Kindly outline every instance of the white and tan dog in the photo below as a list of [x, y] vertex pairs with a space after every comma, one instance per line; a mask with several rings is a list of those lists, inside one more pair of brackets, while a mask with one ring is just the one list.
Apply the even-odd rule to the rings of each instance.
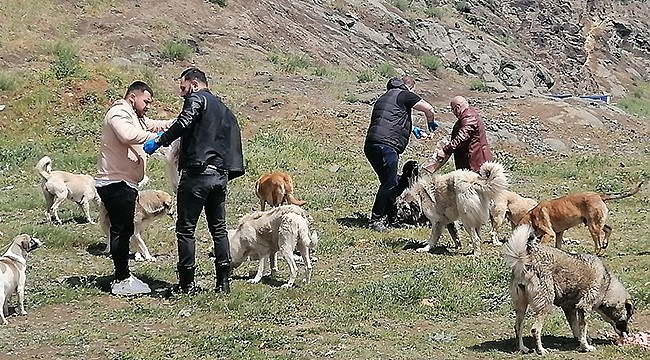
[[[134, 222], [134, 233], [130, 240], [130, 246], [134, 251], [136, 261], [156, 261], [155, 257], [152, 256], [141, 235], [144, 230], [156, 220], [166, 215], [173, 216], [174, 213], [173, 208], [172, 198], [170, 194], [164, 191], [158, 190], [143, 190], [138, 193], [138, 198], [136, 204]], [[106, 248], [104, 251], [105, 255], [110, 253], [110, 238], [109, 234], [110, 224], [110, 220], [104, 206], [100, 204], [100, 224], [107, 240]]]
[[[396, 202], [397, 218], [419, 218], [422, 214], [426, 216], [432, 225], [432, 231], [427, 245], [416, 251], [423, 252], [429, 252], [436, 247], [443, 228], [456, 220], [460, 220], [473, 241], [473, 255], [479, 255], [481, 240], [479, 234], [481, 226], [488, 221], [491, 202], [508, 186], [508, 178], [505, 173], [503, 166], [495, 162], [485, 162], [477, 173], [467, 170], [458, 170], [445, 174], [421, 178], [399, 196]], [[461, 247], [455, 231], [450, 231], [456, 246]]]
[[0, 259], [0, 301], [3, 305], [3, 309], [0, 318], [3, 326], [8, 323], [5, 316], [8, 312], [8, 301], [10, 296], [16, 292], [18, 300], [17, 315], [27, 315], [24, 306], [26, 274], [26, 260], [28, 253], [42, 245], [42, 241], [25, 234], [21, 234], [14, 238], [9, 248]]
[[305, 282], [310, 283], [312, 275], [312, 263], [310, 253], [317, 247], [318, 237], [315, 231], [310, 234], [309, 223], [311, 218], [305, 210], [295, 205], [284, 205], [268, 211], [257, 211], [242, 217], [237, 228], [234, 233], [230, 232], [230, 247], [233, 269], [239, 266], [245, 260], [250, 257], [260, 259], [257, 274], [250, 282], [255, 283], [259, 282], [268, 271], [268, 259], [274, 253], [279, 251], [289, 265], [290, 276], [287, 282], [281, 286], [288, 289], [294, 285], [297, 274], [297, 265], [292, 253], [297, 249], [300, 253], [304, 262], [306, 272]]
[[502, 225], [505, 219], [507, 219], [511, 225], [512, 229], [515, 227], [528, 211], [535, 207], [538, 203], [537, 201], [531, 198], [523, 197], [516, 193], [505, 189], [501, 194], [494, 199], [490, 211], [491, 230], [489, 234], [494, 245], [502, 245], [498, 238], [498, 230]]
[[100, 200], [95, 188], [95, 180], [89, 175], [80, 175], [62, 171], [51, 171], [51, 165], [52, 161], [48, 156], [44, 156], [38, 162], [35, 168], [42, 178], [42, 189], [46, 202], [46, 215], [57, 224], [62, 224], [58, 214], [58, 207], [67, 199], [71, 200], [79, 205], [89, 223], [94, 223], [90, 214], [90, 203], [93, 199], [98, 205]]

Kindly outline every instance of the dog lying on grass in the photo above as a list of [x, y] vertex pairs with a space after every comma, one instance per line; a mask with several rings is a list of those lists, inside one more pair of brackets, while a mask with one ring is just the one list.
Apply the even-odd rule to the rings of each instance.
[[5, 316], [8, 315], [8, 302], [9, 298], [13, 293], [17, 294], [18, 303], [17, 314], [22, 316], [27, 314], [24, 307], [26, 275], [26, 260], [29, 253], [42, 245], [42, 241], [25, 234], [15, 236], [9, 248], [0, 259], [0, 303], [2, 303], [3, 308], [0, 314], [0, 320], [3, 326], [8, 323]]
[[239, 222], [237, 229], [233, 232], [229, 232], [232, 269], [237, 268], [245, 260], [250, 257], [260, 259], [257, 274], [250, 282], [255, 283], [259, 282], [268, 271], [268, 259], [273, 253], [278, 252], [283, 256], [289, 266], [290, 276], [287, 282], [281, 286], [288, 289], [294, 285], [297, 274], [297, 267], [293, 254], [296, 249], [301, 253], [305, 267], [305, 283], [310, 283], [312, 275], [312, 263], [310, 255], [316, 248], [318, 241], [318, 237], [315, 231], [310, 234], [309, 224], [311, 218], [305, 210], [295, 205], [284, 205], [268, 211], [257, 211], [242, 217]]
[[59, 217], [58, 210], [59, 206], [67, 199], [71, 200], [79, 205], [89, 223], [94, 223], [90, 214], [90, 202], [94, 200], [98, 205], [100, 200], [95, 188], [95, 180], [90, 175], [78, 175], [63, 171], [52, 171], [51, 168], [52, 161], [50, 157], [45, 156], [38, 161], [35, 167], [42, 178], [42, 189], [46, 202], [46, 215], [50, 221], [54, 221], [57, 225], [62, 223]]
[[[143, 190], [138, 193], [138, 197], [136, 202], [134, 222], [134, 233], [130, 240], [130, 246], [134, 251], [136, 261], [156, 261], [155, 257], [151, 255], [150, 251], [142, 238], [141, 233], [156, 220], [166, 215], [173, 216], [174, 212], [173, 209], [172, 198], [169, 193], [159, 190]], [[110, 220], [107, 212], [102, 204], [100, 207], [100, 224], [106, 237], [106, 247], [103, 253], [110, 254], [111, 247], [109, 233], [110, 225]]]
[[535, 349], [538, 354], [546, 354], [547, 350], [543, 348], [541, 340], [542, 327], [545, 319], [555, 304], [563, 309], [573, 334], [579, 341], [579, 351], [592, 351], [596, 348], [588, 343], [586, 322], [589, 314], [594, 310], [599, 313], [604, 320], [611, 324], [621, 339], [629, 332], [628, 324], [634, 311], [630, 296], [618, 279], [608, 271], [598, 256], [582, 254], [569, 254], [555, 248], [539, 244], [534, 237], [534, 229], [529, 225], [521, 225], [515, 229], [509, 241], [503, 245], [503, 255], [506, 262], [512, 270], [510, 293], [516, 314], [515, 331], [519, 350], [526, 353], [530, 350], [523, 343], [522, 325], [529, 305], [537, 315], [532, 328], [532, 334], [536, 341]]
[[581, 223], [586, 224], [593, 240], [596, 255], [607, 248], [612, 229], [606, 222], [608, 217], [608, 210], [604, 201], [626, 198], [638, 193], [643, 183], [643, 181], [634, 188], [625, 192], [613, 194], [601, 194], [594, 192], [585, 192], [569, 195], [551, 200], [543, 201], [524, 215], [518, 224], [530, 224], [541, 238], [541, 243], [547, 243], [555, 240], [555, 247], [561, 248], [563, 240], [563, 232]]

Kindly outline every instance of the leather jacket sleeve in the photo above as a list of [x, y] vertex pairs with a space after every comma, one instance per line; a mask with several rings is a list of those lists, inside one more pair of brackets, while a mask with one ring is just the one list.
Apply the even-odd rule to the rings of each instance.
[[158, 141], [162, 146], [169, 146], [172, 142], [186, 133], [199, 116], [201, 111], [205, 105], [205, 98], [199, 94], [193, 93], [185, 97], [185, 101], [181, 112], [174, 123], [170, 126], [168, 130], [161, 135]]
[[467, 116], [463, 118], [457, 133], [455, 137], [453, 137], [449, 143], [443, 147], [443, 151], [447, 154], [452, 154], [460, 146], [468, 141], [476, 130], [477, 123], [477, 119], [473, 116]]

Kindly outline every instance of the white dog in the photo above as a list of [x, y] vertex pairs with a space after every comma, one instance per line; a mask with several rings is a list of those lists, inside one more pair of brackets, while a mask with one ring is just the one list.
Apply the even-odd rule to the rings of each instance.
[[[404, 192], [396, 201], [397, 214], [399, 218], [419, 218], [422, 213], [428, 218], [432, 225], [432, 230], [428, 243], [425, 247], [417, 250], [421, 252], [428, 252], [436, 247], [443, 228], [456, 220], [460, 220], [473, 241], [473, 255], [479, 255], [481, 240], [479, 234], [480, 228], [489, 218], [490, 203], [508, 186], [508, 179], [504, 171], [503, 166], [495, 162], [486, 162], [481, 167], [478, 173], [466, 170], [457, 170], [443, 175], [421, 178]], [[456, 235], [454, 239], [457, 248], [461, 246]], [[449, 232], [454, 236], [454, 232]]]
[[18, 300], [18, 315], [27, 315], [24, 306], [26, 274], [26, 260], [28, 253], [42, 245], [41, 241], [26, 234], [22, 234], [14, 238], [10, 247], [0, 259], [0, 279], [1, 283], [0, 290], [0, 301], [3, 305], [3, 310], [0, 314], [0, 320], [4, 326], [8, 323], [5, 316], [8, 312], [8, 298], [16, 292]]
[[73, 201], [79, 205], [89, 223], [94, 223], [91, 217], [89, 207], [91, 199], [95, 201], [99, 204], [99, 197], [96, 191], [95, 184], [95, 180], [90, 175], [78, 175], [63, 171], [51, 171], [51, 165], [52, 161], [48, 156], [44, 156], [38, 162], [35, 168], [42, 178], [42, 189], [46, 202], [46, 214], [50, 220], [54, 220], [58, 224], [62, 224], [58, 214], [58, 208], [67, 198]]
[[[173, 209], [172, 198], [169, 193], [159, 190], [143, 190], [138, 193], [138, 197], [135, 208], [134, 227], [134, 233], [130, 240], [130, 247], [134, 249], [136, 261], [156, 261], [155, 257], [151, 255], [147, 246], [142, 238], [141, 233], [157, 219], [166, 215], [173, 216], [174, 212]], [[110, 224], [110, 220], [103, 204], [100, 207], [100, 224], [105, 235], [107, 244], [104, 253], [110, 255], [110, 238], [109, 234]]]
[[310, 283], [312, 275], [312, 263], [310, 255], [317, 245], [318, 237], [315, 231], [310, 234], [309, 225], [310, 217], [305, 210], [295, 205], [284, 205], [269, 211], [257, 211], [242, 217], [237, 228], [230, 238], [230, 247], [233, 270], [249, 257], [260, 259], [257, 274], [250, 282], [255, 283], [259, 282], [268, 271], [267, 266], [269, 257], [274, 253], [279, 251], [289, 265], [290, 277], [286, 283], [281, 286], [288, 289], [294, 285], [297, 274], [297, 266], [293, 254], [295, 248], [299, 251], [303, 259], [306, 271], [305, 282]]
[[154, 154], [153, 156], [160, 159], [164, 161], [165, 165], [165, 174], [170, 187], [175, 195], [177, 193], [178, 185], [180, 180], [180, 176], [178, 168], [181, 149], [181, 142], [180, 138], [172, 142], [169, 147], [164, 147]]

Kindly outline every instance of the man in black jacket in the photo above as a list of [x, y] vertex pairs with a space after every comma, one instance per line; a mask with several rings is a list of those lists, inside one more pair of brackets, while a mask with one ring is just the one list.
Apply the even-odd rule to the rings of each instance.
[[214, 245], [216, 280], [215, 292], [226, 293], [230, 292], [229, 279], [231, 261], [226, 226], [226, 211], [225, 207], [226, 191], [228, 181], [244, 174], [243, 154], [240, 129], [236, 118], [221, 100], [208, 90], [206, 76], [204, 72], [196, 68], [190, 68], [181, 73], [179, 86], [182, 95], [185, 99], [182, 111], [168, 130], [155, 139], [144, 144], [145, 153], [152, 154], [159, 146], [168, 146], [177, 138], [181, 137], [181, 152], [179, 160], [180, 181], [178, 186], [176, 230], [179, 260], [177, 266], [179, 282], [178, 290], [183, 293], [193, 293], [195, 289], [194, 283], [195, 267], [195, 230], [201, 211], [205, 209], [206, 218]]
[[370, 228], [379, 231], [387, 231], [387, 218], [396, 197], [395, 190], [398, 182], [397, 171], [399, 156], [406, 149], [412, 130], [418, 139], [421, 135], [422, 129], [413, 126], [411, 116], [411, 108], [424, 112], [430, 131], [438, 127], [434, 120], [434, 112], [433, 107], [419, 96], [412, 92], [415, 86], [415, 78], [408, 76], [400, 78], [391, 78], [387, 84], [387, 90], [374, 104], [370, 123], [364, 145], [364, 153], [380, 181], [380, 185], [372, 209], [370, 221]]

